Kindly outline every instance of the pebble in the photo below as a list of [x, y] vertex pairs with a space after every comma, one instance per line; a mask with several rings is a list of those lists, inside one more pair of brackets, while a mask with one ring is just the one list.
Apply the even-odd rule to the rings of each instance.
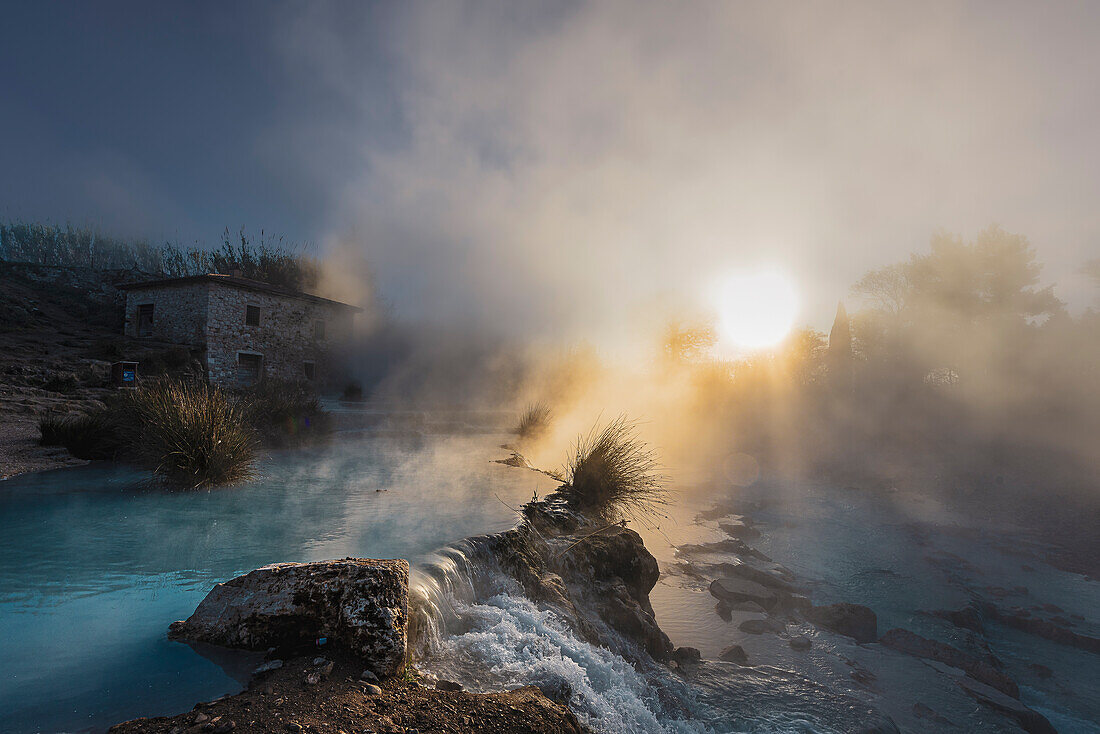
[[294, 733], [300, 732], [304, 729], [301, 725], [295, 722], [288, 722], [284, 727], [286, 731]]
[[315, 685], [319, 684], [322, 678], [321, 674], [317, 672], [310, 672], [305, 678], [305, 683], [308, 685]]
[[364, 688], [365, 692], [371, 695], [382, 695], [382, 690], [379, 686], [372, 684], [367, 684]]
[[284, 663], [279, 659], [266, 662], [253, 670], [253, 675], [260, 675], [274, 671], [282, 667]]
[[195, 716], [194, 723], [196, 724], [200, 724], [208, 721], [211, 718], [206, 714], [201, 712]]
[[435, 685], [435, 689], [443, 691], [460, 691], [464, 690], [463, 686], [459, 683], [447, 680], [438, 680]]
[[377, 682], [378, 680], [377, 676], [369, 669], [364, 671], [359, 675], [360, 680], [368, 681], [373, 682]]

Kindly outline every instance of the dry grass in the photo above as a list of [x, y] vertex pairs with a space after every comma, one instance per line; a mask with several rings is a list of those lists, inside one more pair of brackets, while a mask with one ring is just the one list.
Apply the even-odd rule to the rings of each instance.
[[552, 415], [550, 407], [542, 402], [537, 402], [527, 406], [513, 430], [521, 439], [533, 439], [545, 432], [549, 425]]
[[246, 406], [216, 388], [197, 382], [174, 382], [164, 381], [142, 388], [124, 396], [114, 414], [138, 434], [128, 436], [126, 443], [132, 456], [174, 485], [190, 488], [227, 484], [247, 480], [253, 476], [257, 442], [255, 433], [247, 421]]
[[579, 437], [565, 468], [570, 481], [563, 487], [563, 492], [571, 505], [583, 512], [609, 518], [628, 517], [639, 519], [663, 517], [662, 508], [669, 504], [669, 494], [654, 453], [637, 435], [637, 424], [621, 416], [601, 428], [595, 428], [586, 436]]
[[40, 446], [63, 446], [76, 458], [90, 460], [114, 458], [120, 449], [120, 440], [108, 410], [100, 409], [91, 413], [66, 416], [48, 415], [39, 420]]

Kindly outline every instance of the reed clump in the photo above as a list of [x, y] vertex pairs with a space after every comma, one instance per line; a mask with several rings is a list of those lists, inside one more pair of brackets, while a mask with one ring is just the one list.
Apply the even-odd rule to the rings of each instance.
[[114, 459], [120, 448], [120, 443], [113, 431], [109, 412], [105, 409], [98, 409], [89, 413], [62, 416], [52, 415], [45, 416], [39, 420], [40, 446], [63, 446], [76, 458], [87, 460], [104, 459]]
[[235, 483], [254, 477], [257, 443], [256, 433], [248, 421], [246, 405], [213, 386], [193, 381], [162, 381], [123, 396], [115, 410], [115, 420], [126, 421], [128, 428], [122, 429], [130, 455], [140, 463], [151, 468], [155, 474], [178, 486], [192, 488]]
[[549, 426], [552, 416], [552, 411], [548, 405], [540, 401], [530, 404], [525, 408], [513, 430], [521, 440], [528, 440], [536, 438], [543, 434]]
[[42, 445], [64, 445], [76, 458], [130, 461], [147, 467], [170, 484], [184, 488], [196, 488], [240, 482], [253, 477], [258, 444], [256, 431], [248, 421], [248, 403], [202, 382], [161, 380], [117, 395], [104, 406], [85, 414], [74, 416], [45, 416], [39, 424]]
[[595, 428], [586, 436], [580, 436], [574, 446], [565, 468], [569, 480], [561, 490], [570, 505], [582, 512], [608, 518], [629, 517], [640, 519], [663, 517], [662, 508], [669, 504], [669, 493], [654, 452], [637, 435], [637, 424], [622, 415], [600, 428]]

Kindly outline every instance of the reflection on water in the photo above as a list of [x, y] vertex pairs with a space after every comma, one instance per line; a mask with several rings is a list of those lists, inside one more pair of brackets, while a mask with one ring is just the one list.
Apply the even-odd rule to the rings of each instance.
[[553, 482], [533, 473], [519, 473], [489, 462], [491, 449], [502, 437], [346, 438], [325, 447], [274, 453], [263, 460], [260, 480], [238, 487], [193, 493], [174, 493], [148, 487], [145, 474], [119, 466], [95, 465], [20, 477], [0, 484], [0, 688], [0, 729], [6, 732], [98, 730], [123, 719], [187, 711], [195, 703], [241, 688], [231, 662], [210, 660], [188, 646], [165, 638], [169, 622], [187, 617], [213, 584], [267, 563], [357, 556], [402, 557], [414, 562], [445, 543], [473, 534], [507, 529], [516, 518], [494, 495], [515, 506]]

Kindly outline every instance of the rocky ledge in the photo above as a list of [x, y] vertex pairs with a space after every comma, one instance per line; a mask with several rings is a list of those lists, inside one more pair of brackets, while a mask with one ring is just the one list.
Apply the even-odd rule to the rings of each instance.
[[145, 718], [118, 724], [109, 731], [113, 734], [185, 734], [242, 732], [247, 734], [281, 732], [376, 732], [384, 734], [423, 732], [443, 732], [462, 734], [490, 731], [506, 734], [580, 734], [586, 731], [567, 708], [550, 700], [533, 687], [491, 694], [476, 694], [446, 686], [430, 689], [415, 673], [376, 684], [360, 679], [362, 663], [349, 653], [328, 654], [323, 658], [302, 658], [274, 664], [271, 660], [243, 693], [196, 705], [190, 712], [171, 717]]

